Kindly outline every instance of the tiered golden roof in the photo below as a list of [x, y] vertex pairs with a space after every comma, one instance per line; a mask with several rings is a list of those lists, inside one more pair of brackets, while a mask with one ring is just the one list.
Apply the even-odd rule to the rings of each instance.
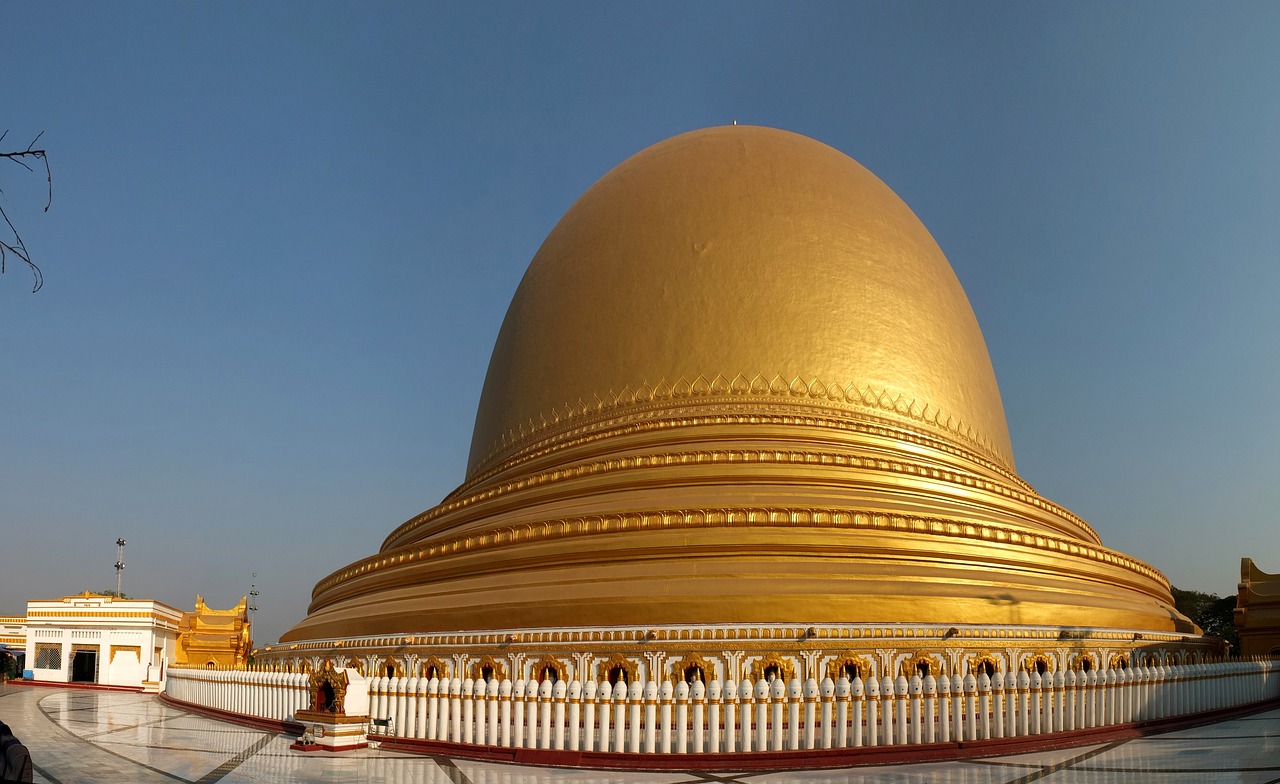
[[1157, 570], [1104, 546], [1086, 522], [1042, 497], [1017, 476], [994, 372], [970, 304], [942, 252], [912, 211], [871, 172], [827, 145], [780, 130], [734, 125], [686, 133], [638, 153], [602, 178], [562, 217], [530, 265], [501, 327], [480, 401], [466, 481], [441, 503], [393, 530], [379, 552], [320, 581], [308, 617], [282, 639], [291, 641], [360, 635], [542, 627], [746, 623], [983, 623], [1194, 631], [1173, 608], [1167, 582]]
[[179, 632], [175, 663], [197, 666], [213, 666], [227, 668], [242, 668], [247, 664], [252, 645], [250, 636], [251, 626], [247, 611], [247, 596], [242, 597], [235, 607], [223, 610], [208, 607], [202, 596], [197, 595], [194, 610], [183, 614]]

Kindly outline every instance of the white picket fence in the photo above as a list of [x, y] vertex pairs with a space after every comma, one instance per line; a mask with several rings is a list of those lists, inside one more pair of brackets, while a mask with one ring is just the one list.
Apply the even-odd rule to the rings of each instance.
[[[921, 677], [755, 682], [635, 682], [630, 685], [572, 681], [375, 678], [369, 682], [373, 734], [489, 746], [626, 753], [724, 753], [903, 745], [1028, 736], [1183, 716], [1280, 697], [1280, 661], [1248, 660], [1213, 664], [1040, 674], [1025, 672], [959, 677]], [[281, 673], [191, 670], [170, 669], [167, 693], [176, 699], [249, 715], [281, 719], [307, 704], [307, 676]]]
[[228, 712], [281, 721], [292, 720], [297, 710], [309, 707], [311, 697], [308, 674], [247, 670], [194, 669], [172, 666], [168, 668], [164, 689], [165, 694], [177, 700]]

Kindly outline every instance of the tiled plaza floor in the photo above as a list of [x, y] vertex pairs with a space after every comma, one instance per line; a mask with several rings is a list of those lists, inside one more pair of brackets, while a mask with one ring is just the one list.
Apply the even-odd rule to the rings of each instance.
[[1099, 746], [956, 762], [865, 767], [821, 771], [689, 773], [633, 773], [529, 767], [413, 755], [371, 749], [334, 756], [291, 752], [290, 737], [231, 725], [166, 706], [152, 696], [133, 693], [0, 685], [0, 716], [31, 750], [38, 783], [71, 784], [106, 782], [184, 782], [188, 784], [294, 782], [416, 784], [781, 784], [790, 782], [890, 784], [1116, 784], [1132, 782], [1168, 784], [1232, 782], [1238, 784], [1280, 784], [1280, 709], [1210, 725]]

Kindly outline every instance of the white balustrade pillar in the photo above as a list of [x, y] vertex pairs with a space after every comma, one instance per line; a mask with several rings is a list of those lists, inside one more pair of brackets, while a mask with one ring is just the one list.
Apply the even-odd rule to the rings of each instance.
[[[832, 748], [836, 740], [833, 725], [837, 718], [837, 703], [843, 704], [845, 699], [838, 694], [837, 684], [831, 677], [825, 677], [820, 685], [821, 731], [820, 748]], [[847, 688], [844, 695], [847, 696]], [[847, 711], [845, 716], [847, 720]]]
[[739, 687], [740, 713], [740, 751], [749, 752], [753, 749], [753, 738], [752, 725], [755, 715], [754, 687], [749, 678], [744, 678]]
[[525, 734], [525, 742], [526, 748], [539, 748], [540, 740], [538, 728], [539, 716], [541, 708], [540, 696], [541, 683], [531, 678], [526, 683], [525, 699], [526, 703], [525, 714], [526, 723]]
[[[597, 744], [596, 738], [597, 726], [597, 708], [600, 686], [595, 680], [589, 680], [583, 685], [582, 694], [582, 712], [583, 710], [581, 749], [585, 751], [595, 751], [602, 750]], [[575, 732], [574, 737], [578, 737]]]
[[[792, 678], [786, 685], [785, 690], [787, 725], [784, 748], [791, 750], [798, 750], [800, 741], [800, 708], [803, 695], [803, 686], [799, 678]], [[779, 735], [781, 735], [781, 728], [779, 728]]]
[[931, 744], [937, 741], [937, 725], [935, 720], [938, 706], [937, 698], [938, 692], [938, 679], [931, 673], [923, 679], [922, 690], [923, 697], [921, 717], [923, 736], [916, 741]]
[[627, 723], [630, 718], [629, 698], [630, 688], [626, 682], [621, 681], [614, 687], [614, 698], [615, 702], [614, 717], [615, 734], [613, 751], [620, 752], [627, 750], [630, 734]]
[[938, 702], [937, 741], [945, 743], [951, 741], [951, 678], [944, 673], [937, 678]]
[[[865, 685], [861, 678], [856, 676], [850, 683], [844, 676], [837, 683], [838, 694], [842, 684], [848, 684], [849, 692], [848, 698], [840, 703], [841, 707], [848, 706], [849, 714], [847, 720], [852, 726], [852, 737], [848, 745], [856, 747], [863, 746], [865, 741], [863, 728], [864, 710]], [[838, 724], [838, 735], [843, 735], [846, 725], [843, 716]], [[842, 747], [847, 744], [840, 742]]]
[[[816, 678], [811, 677], [804, 682], [804, 730], [802, 742], [802, 749], [814, 749], [818, 740], [818, 706], [820, 694], [820, 687]], [[829, 732], [824, 721], [822, 728], [824, 732]]]
[[881, 681], [881, 725], [880, 732], [882, 745], [891, 745], [895, 743], [894, 723], [895, 709], [894, 681], [892, 677], [886, 674]]
[[978, 721], [977, 738], [982, 739], [988, 739], [992, 737], [991, 715], [993, 707], [993, 689], [992, 680], [984, 670], [977, 676], [977, 685], [978, 705], [977, 709]]
[[660, 752], [665, 754], [672, 752], [672, 715], [675, 690], [670, 681], [664, 681], [659, 690], [659, 739], [658, 748]]
[[977, 678], [971, 673], [965, 677], [963, 682], [964, 694], [964, 739], [972, 741], [977, 739], [978, 730], [976, 718], [976, 704]]
[[[569, 684], [568, 691], [568, 723], [566, 728], [563, 721], [556, 722], [560, 729], [568, 734], [567, 745], [568, 750], [577, 751], [581, 749], [581, 738], [580, 727], [582, 719], [582, 696], [583, 688], [581, 682], [576, 679]], [[557, 748], [566, 748], [563, 738]]]
[[908, 711], [908, 704], [910, 696], [910, 685], [906, 676], [901, 674], [894, 680], [895, 706], [895, 716], [897, 728], [897, 744], [902, 745], [907, 745], [910, 737], [910, 719]]
[[765, 751], [769, 749], [768, 738], [768, 720], [770, 685], [765, 679], [762, 678], [756, 682], [755, 697], [755, 725], [756, 735], [754, 743], [757, 751]]
[[[741, 712], [738, 685], [731, 678], [726, 680], [722, 693], [724, 701], [723, 712], [723, 724], [724, 730], [723, 749], [727, 754], [736, 751], [739, 734], [737, 726]], [[720, 748], [713, 739], [712, 746], [712, 752]]]
[[691, 730], [689, 751], [693, 753], [702, 753], [706, 752], [704, 722], [705, 724], [707, 700], [706, 686], [700, 679], [696, 679], [690, 688]]
[[[640, 752], [642, 748], [642, 727], [641, 714], [645, 699], [645, 684], [637, 680], [630, 684], [627, 693], [627, 697], [629, 708], [628, 725], [629, 736], [628, 743], [628, 750], [634, 753]], [[649, 724], [650, 735], [652, 733], [652, 720]]]
[[613, 686], [606, 680], [600, 684], [598, 692], [598, 703], [597, 718], [599, 729], [599, 740], [596, 751], [606, 752], [610, 750], [611, 730], [611, 711], [610, 701], [613, 696]]
[[657, 709], [659, 687], [655, 681], [650, 680], [644, 686], [643, 694], [644, 714], [644, 752], [649, 753], [654, 753], [657, 746]]
[[780, 750], [784, 749], [783, 720], [783, 714], [787, 691], [787, 687], [780, 674], [769, 685], [771, 731], [769, 735], [769, 750]]
[[876, 746], [881, 745], [880, 720], [880, 713], [881, 681], [873, 675], [867, 679], [865, 686], [866, 698], [865, 710], [866, 716], [866, 725], [865, 738], [867, 746]]
[[475, 708], [474, 704], [475, 688], [475, 680], [469, 677], [462, 680], [460, 695], [461, 710], [460, 733], [459, 741], [468, 744], [475, 744]]
[[567, 684], [561, 679], [555, 682], [552, 688], [550, 696], [551, 706], [544, 706], [543, 716], [549, 718], [551, 725], [550, 740], [551, 748], [562, 751], [565, 747], [565, 731]]

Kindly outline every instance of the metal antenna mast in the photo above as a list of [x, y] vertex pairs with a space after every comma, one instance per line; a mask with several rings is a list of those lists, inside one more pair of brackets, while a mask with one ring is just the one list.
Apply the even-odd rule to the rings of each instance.
[[117, 546], [117, 560], [115, 567], [117, 575], [116, 586], [116, 594], [117, 598], [122, 598], [122, 573], [125, 567], [123, 552], [126, 541], [124, 538], [118, 538], [116, 542]]
[[[249, 593], [249, 605], [247, 609], [249, 613], [249, 620], [252, 625], [254, 618], [254, 614], [258, 611], [257, 600], [259, 593], [256, 589], [256, 583], [251, 581], [251, 589]], [[256, 582], [256, 572], [252, 572], [252, 579]]]

